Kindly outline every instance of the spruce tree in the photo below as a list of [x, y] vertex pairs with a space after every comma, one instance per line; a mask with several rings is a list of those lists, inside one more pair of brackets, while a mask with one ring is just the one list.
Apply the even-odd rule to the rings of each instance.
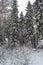
[[43, 0], [39, 1], [41, 0], [39, 0], [38, 5], [39, 3], [40, 11], [40, 21], [39, 28], [39, 32], [40, 36], [39, 34], [40, 38], [43, 38]]
[[23, 12], [21, 12], [20, 17], [19, 28], [19, 40], [21, 45], [23, 45], [25, 40], [24, 41], [25, 30], [24, 32], [25, 28], [25, 18], [23, 14]]
[[5, 14], [9, 12], [8, 11], [6, 7], [10, 4], [9, 3], [8, 0], [1, 0], [0, 3], [0, 22], [1, 34], [0, 34], [3, 38], [2, 37], [3, 41], [4, 44], [4, 34], [6, 33], [4, 33], [6, 25], [4, 23], [7, 15]]
[[40, 18], [40, 10], [39, 1], [37, 0], [33, 3], [33, 24], [34, 30], [33, 39], [33, 43], [34, 47], [37, 47], [38, 43], [39, 35], [39, 30]]
[[18, 28], [18, 11], [17, 4], [17, 0], [13, 0], [12, 10], [11, 17], [11, 22], [10, 35], [10, 40], [11, 46], [14, 46], [15, 44], [16, 39], [17, 40]]
[[33, 9], [31, 4], [29, 0], [28, 3], [28, 4], [26, 8], [26, 17], [25, 15], [26, 19], [26, 28], [27, 32], [26, 35], [26, 39], [30, 40], [33, 33], [33, 21], [32, 16], [33, 18]]

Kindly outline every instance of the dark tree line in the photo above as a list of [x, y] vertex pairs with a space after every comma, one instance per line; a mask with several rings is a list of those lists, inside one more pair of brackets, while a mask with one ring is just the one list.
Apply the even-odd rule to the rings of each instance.
[[[11, 14], [9, 14], [11, 16], [6, 19], [7, 15], [5, 16], [6, 13], [8, 13], [9, 11], [6, 8], [9, 3], [9, 2], [7, 2], [6, 0], [1, 0], [0, 4], [1, 3], [1, 5], [0, 5], [1, 7], [0, 7], [0, 14], [1, 16], [0, 16], [0, 45], [3, 45], [3, 44], [8, 44], [8, 47], [14, 47], [16, 44], [19, 44], [22, 45], [24, 44], [27, 45], [27, 43], [29, 43], [29, 41], [31, 41], [31, 43], [33, 45], [33, 47], [35, 47], [36, 48], [38, 44], [38, 41], [43, 38], [43, 0], [37, 0], [33, 3], [33, 5], [30, 2], [29, 0], [26, 8], [26, 15], [24, 17], [23, 12], [21, 12], [20, 17], [18, 16], [18, 12], [20, 12], [18, 10], [17, 0], [13, 0], [13, 3], [12, 3], [12, 10], [10, 10], [10, 12]], [[5, 4], [5, 3], [7, 3]], [[2, 16], [4, 16], [2, 17]], [[5, 17], [4, 17], [5, 16]]]

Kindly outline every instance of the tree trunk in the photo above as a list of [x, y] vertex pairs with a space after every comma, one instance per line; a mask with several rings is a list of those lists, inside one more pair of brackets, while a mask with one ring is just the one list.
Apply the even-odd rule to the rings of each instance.
[[31, 42], [33, 47], [36, 48], [38, 44], [38, 33], [35, 34], [35, 35], [31, 37]]

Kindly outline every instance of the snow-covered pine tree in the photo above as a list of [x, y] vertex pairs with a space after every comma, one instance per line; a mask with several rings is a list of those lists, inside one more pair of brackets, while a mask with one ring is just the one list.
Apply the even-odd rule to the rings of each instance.
[[10, 34], [10, 41], [9, 45], [11, 42], [11, 46], [14, 46], [15, 45], [15, 41], [17, 41], [18, 29], [18, 11], [17, 4], [17, 0], [13, 0], [12, 10], [11, 17], [11, 21]]
[[26, 31], [27, 29], [26, 36], [26, 41], [27, 39], [30, 40], [32, 35], [33, 35], [33, 8], [29, 0], [28, 3], [28, 4], [26, 8]]
[[37, 1], [35, 1], [33, 5], [33, 25], [34, 29], [33, 38], [33, 43], [34, 47], [37, 47], [38, 43], [39, 30], [38, 28], [39, 28], [40, 16], [40, 10], [39, 5]]
[[39, 34], [40, 38], [43, 38], [43, 0], [38, 0], [38, 2], [40, 9], [40, 21], [39, 28], [39, 32], [40, 36]]
[[3, 37], [3, 44], [4, 42], [4, 38], [5, 32], [4, 32], [6, 27], [5, 23], [8, 23], [6, 22], [7, 14], [9, 11], [7, 8], [11, 2], [10, 2], [7, 0], [0, 0], [0, 23], [1, 29], [1, 33]]
[[21, 45], [23, 45], [25, 41], [24, 39], [25, 31], [25, 18], [23, 14], [23, 12], [21, 12], [20, 16], [19, 27], [19, 40]]

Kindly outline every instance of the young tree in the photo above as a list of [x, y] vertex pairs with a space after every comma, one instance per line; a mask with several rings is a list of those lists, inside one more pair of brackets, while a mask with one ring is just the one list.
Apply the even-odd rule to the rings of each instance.
[[20, 43], [22, 46], [25, 42], [25, 38], [24, 40], [25, 36], [24, 38], [25, 32], [25, 18], [23, 14], [23, 12], [21, 12], [20, 16], [19, 27], [19, 38], [18, 38], [20, 42]]

